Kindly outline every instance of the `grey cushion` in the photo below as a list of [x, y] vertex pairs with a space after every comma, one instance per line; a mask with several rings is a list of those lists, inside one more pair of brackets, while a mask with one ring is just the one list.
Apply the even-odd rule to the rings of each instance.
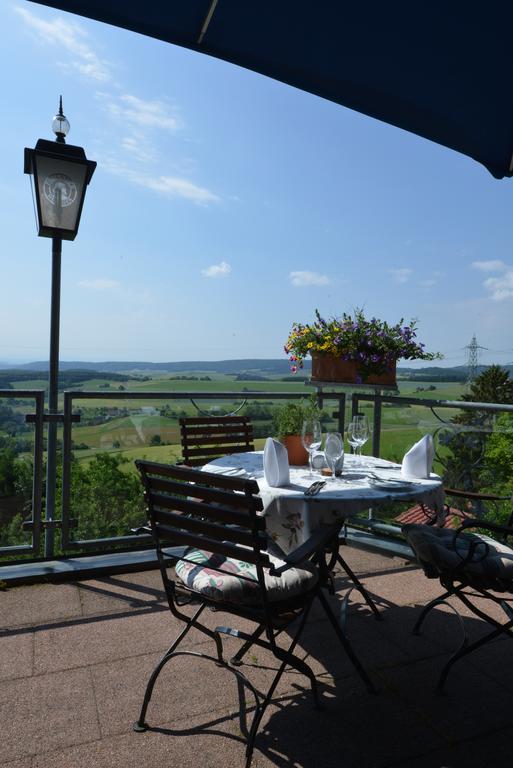
[[[456, 537], [454, 530], [419, 524], [403, 525], [403, 531], [425, 572], [428, 577], [435, 578], [445, 575], [464, 576], [464, 580], [478, 587], [503, 591], [513, 591], [513, 549], [507, 545], [482, 534], [462, 532]], [[473, 551], [469, 558], [471, 547]], [[470, 561], [465, 562], [468, 556]]]
[[[261, 603], [261, 593], [257, 577], [256, 566], [243, 561], [230, 558], [193, 548], [188, 548], [185, 553], [186, 560], [179, 560], [175, 566], [176, 575], [188, 587], [215, 600], [241, 604], [254, 604]], [[267, 568], [263, 570], [268, 600], [272, 602], [278, 602], [309, 592], [318, 582], [317, 570], [313, 564], [307, 562], [300, 567], [287, 569], [281, 576], [271, 576]], [[284, 562], [269, 554], [271, 561], [275, 567], [283, 566]]]

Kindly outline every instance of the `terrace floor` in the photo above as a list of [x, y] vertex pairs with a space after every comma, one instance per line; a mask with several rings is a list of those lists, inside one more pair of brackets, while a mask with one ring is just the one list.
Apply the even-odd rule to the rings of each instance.
[[[175, 766], [244, 766], [244, 745], [238, 715], [237, 691], [233, 676], [212, 664], [181, 656], [166, 667], [159, 678], [147, 719], [154, 729], [140, 735], [132, 731], [149, 673], [178, 628], [164, 604], [157, 570], [68, 584], [18, 587], [0, 593], [0, 764], [16, 768], [118, 768]], [[316, 610], [300, 645], [319, 678], [326, 706], [324, 712], [315, 712], [305, 679], [293, 671], [285, 674], [257, 738], [252, 766], [291, 766], [319, 768], [478, 768], [511, 764], [513, 749], [513, 645], [504, 637], [457, 664], [449, 677], [446, 696], [435, 696], [434, 687], [438, 671], [460, 639], [458, 621], [447, 608], [436, 609], [426, 623], [423, 637], [413, 637], [410, 632], [419, 607], [440, 591], [436, 583], [427, 580], [419, 569], [402, 561], [348, 548], [343, 554], [377, 600], [384, 620], [377, 623], [354, 592], [348, 627], [349, 637], [380, 690], [376, 696], [368, 694], [349, 664], [331, 628]], [[273, 659], [259, 649], [248, 654], [245, 672], [262, 689], [276, 665]], [[191, 631], [186, 646], [206, 649], [210, 643]], [[464, 618], [473, 637], [484, 629], [477, 619]], [[222, 614], [210, 613], [212, 627], [223, 623]], [[340, 575], [337, 594], [343, 594], [348, 582]], [[226, 643], [235, 650], [234, 639]]]

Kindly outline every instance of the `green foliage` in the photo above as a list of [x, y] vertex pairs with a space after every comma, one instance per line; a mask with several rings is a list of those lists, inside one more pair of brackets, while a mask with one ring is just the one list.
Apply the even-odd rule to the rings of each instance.
[[285, 405], [279, 407], [274, 410], [273, 421], [274, 430], [278, 437], [281, 438], [287, 435], [296, 435], [301, 433], [303, 421], [307, 418], [321, 418], [321, 412], [314, 398], [298, 401], [287, 402]]
[[[502, 459], [493, 467], [489, 463], [493, 454], [488, 451], [488, 443], [492, 438], [492, 446], [501, 445], [501, 456], [505, 457], [504, 444], [495, 430], [496, 417], [488, 410], [464, 411], [453, 418], [454, 430], [441, 435], [440, 442], [451, 452], [446, 464], [445, 479], [446, 485], [470, 491], [478, 491], [494, 482], [493, 473], [499, 469]], [[509, 376], [509, 372], [497, 365], [492, 365], [480, 374], [472, 384], [468, 394], [463, 395], [462, 400], [470, 402], [513, 404], [513, 382]]]
[[128, 462], [123, 456], [109, 453], [97, 453], [86, 468], [74, 460], [71, 465], [71, 491], [70, 508], [71, 516], [78, 519], [78, 527], [73, 533], [76, 539], [101, 538], [128, 534], [131, 527], [141, 524], [145, 518], [144, 512], [145, 506], [139, 476], [122, 470]]

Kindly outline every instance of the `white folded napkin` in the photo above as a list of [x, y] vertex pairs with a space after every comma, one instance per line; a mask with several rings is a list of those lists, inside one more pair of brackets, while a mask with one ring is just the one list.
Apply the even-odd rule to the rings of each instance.
[[412, 446], [405, 455], [402, 462], [401, 473], [403, 477], [425, 479], [430, 477], [434, 456], [434, 443], [432, 435], [428, 434]]
[[264, 475], [267, 484], [272, 487], [278, 487], [290, 484], [290, 477], [288, 456], [287, 451], [284, 445], [270, 436], [266, 441], [264, 449], [263, 461]]

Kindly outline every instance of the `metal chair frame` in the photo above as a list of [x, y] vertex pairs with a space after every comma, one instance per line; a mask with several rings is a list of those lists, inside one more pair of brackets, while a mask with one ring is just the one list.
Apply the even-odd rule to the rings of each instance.
[[[374, 687], [338, 622], [322, 590], [329, 582], [324, 553], [338, 546], [338, 525], [318, 529], [309, 540], [284, 558], [286, 563], [278, 568], [274, 567], [268, 553], [273, 547], [266, 534], [262, 500], [257, 496], [258, 486], [254, 480], [199, 471], [185, 466], [159, 464], [146, 461], [136, 461], [141, 476], [148, 506], [149, 526], [155, 545], [164, 587], [171, 614], [185, 625], [155, 668], [148, 681], [139, 717], [134, 726], [135, 731], [147, 731], [146, 713], [158, 675], [170, 660], [181, 655], [195, 656], [213, 661], [237, 676], [242, 712], [246, 713], [244, 686], [251, 691], [255, 699], [255, 713], [247, 735], [246, 766], [250, 765], [256, 736], [260, 722], [286, 667], [291, 666], [309, 678], [316, 708], [321, 708], [316, 678], [310, 666], [294, 654], [315, 597], [319, 599], [340, 642], [368, 690], [374, 692]], [[195, 547], [207, 552], [252, 563], [256, 569], [258, 588], [254, 580], [237, 574], [237, 578], [251, 581], [259, 600], [254, 604], [224, 602], [192, 589], [170, 577], [168, 547]], [[292, 568], [308, 562], [315, 564], [319, 577], [315, 586], [303, 594], [277, 602], [269, 601], [264, 576], [264, 569], [277, 576]], [[270, 650], [280, 664], [267, 692], [261, 694], [239, 669], [243, 656], [254, 645]], [[218, 626], [213, 630], [201, 623], [198, 618], [206, 607], [254, 621], [258, 625], [252, 635], [227, 626]], [[216, 656], [200, 652], [177, 650], [180, 644], [193, 626], [215, 642]], [[238, 638], [244, 641], [237, 654], [230, 661], [223, 658], [222, 634]], [[291, 632], [292, 640], [287, 650], [277, 645], [276, 637], [296, 622], [298, 626]], [[200, 602], [199, 606], [191, 617], [181, 610], [184, 605]], [[172, 559], [198, 563], [178, 554]], [[223, 574], [222, 563], [218, 566], [208, 565]]]
[[[454, 533], [453, 546], [461, 561], [453, 570], [438, 570], [432, 562], [426, 564], [424, 569], [429, 578], [438, 577], [445, 590], [443, 594], [429, 602], [423, 609], [413, 628], [413, 633], [418, 635], [425, 619], [432, 609], [438, 605], [445, 604], [455, 610], [447, 601], [450, 597], [455, 597], [476, 616], [490, 624], [493, 630], [470, 644], [465, 626], [458, 613], [463, 634], [462, 642], [443, 667], [439, 677], [436, 689], [438, 693], [442, 693], [450, 670], [456, 662], [502, 634], [513, 639], [513, 610], [510, 604], [513, 600], [513, 580], [503, 580], [489, 576], [481, 576], [464, 568], [469, 563], [475, 563], [484, 560], [488, 556], [489, 546], [486, 541], [478, 536], [472, 541], [465, 554], [458, 551], [458, 543], [460, 535], [469, 529], [483, 529], [500, 535], [504, 543], [509, 536], [513, 536], [513, 513], [505, 526], [477, 519], [466, 520]], [[473, 601], [487, 599], [500, 606], [508, 619], [502, 624], [483, 610]], [[510, 593], [512, 597], [506, 597], [504, 593]], [[500, 497], [491, 497], [494, 501]]]
[[230, 416], [190, 417], [179, 419], [183, 462], [189, 466], [199, 466], [227, 454], [246, 452], [254, 450], [252, 422], [247, 416]]

